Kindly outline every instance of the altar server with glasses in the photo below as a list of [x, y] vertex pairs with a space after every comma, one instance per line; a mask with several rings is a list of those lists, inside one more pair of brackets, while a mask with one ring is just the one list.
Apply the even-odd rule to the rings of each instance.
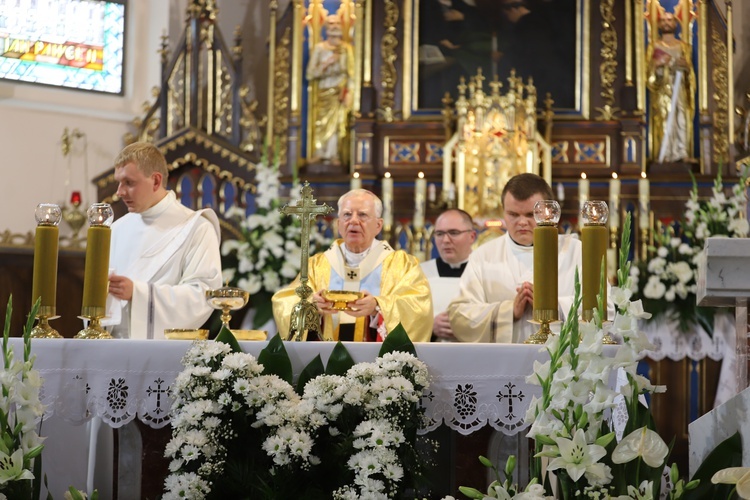
[[472, 251], [472, 246], [476, 240], [476, 233], [471, 215], [460, 209], [449, 209], [441, 214], [436, 220], [433, 233], [435, 247], [440, 255], [436, 258], [420, 264], [429, 282], [432, 295], [434, 317], [432, 341], [456, 341], [448, 316], [447, 308], [451, 301], [458, 295], [460, 278], [466, 266]]

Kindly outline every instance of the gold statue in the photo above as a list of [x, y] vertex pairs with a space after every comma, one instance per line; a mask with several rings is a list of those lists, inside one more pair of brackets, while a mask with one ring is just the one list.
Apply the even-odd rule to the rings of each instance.
[[326, 39], [319, 42], [313, 47], [307, 69], [307, 78], [312, 84], [312, 95], [313, 101], [311, 121], [312, 131], [312, 155], [311, 162], [323, 161], [338, 165], [348, 162], [348, 129], [349, 115], [352, 104], [352, 94], [350, 86], [352, 81], [354, 68], [354, 58], [351, 44], [344, 40], [341, 18], [335, 14], [326, 17]]
[[680, 161], [692, 158], [693, 142], [694, 95], [696, 87], [695, 75], [691, 62], [691, 49], [689, 31], [690, 23], [681, 23], [683, 30], [680, 38], [676, 38], [678, 16], [667, 12], [653, 0], [654, 4], [649, 15], [655, 17], [652, 21], [652, 42], [649, 46], [648, 75], [647, 83], [650, 95], [651, 158], [659, 163]]

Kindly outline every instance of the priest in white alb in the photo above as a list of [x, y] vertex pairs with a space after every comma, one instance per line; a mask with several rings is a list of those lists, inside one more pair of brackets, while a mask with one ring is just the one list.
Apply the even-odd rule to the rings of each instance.
[[220, 233], [217, 215], [210, 209], [194, 211], [181, 204], [173, 191], [167, 189], [168, 168], [165, 156], [151, 143], [138, 142], [125, 147], [115, 161], [115, 179], [118, 183], [117, 195], [126, 205], [129, 213], [113, 223], [110, 257], [111, 270], [107, 308], [108, 320], [105, 324], [112, 326], [112, 336], [124, 338], [153, 339], [164, 339], [164, 330], [174, 328], [193, 329], [201, 327], [213, 311], [206, 301], [205, 294], [207, 290], [221, 287], [222, 281], [219, 241]]
[[[416, 258], [401, 250], [395, 251], [387, 242], [374, 239], [383, 227], [381, 200], [371, 192], [363, 189], [355, 189], [344, 194], [338, 201], [338, 231], [341, 236], [327, 251], [310, 257], [308, 264], [308, 284], [314, 292], [312, 300], [322, 317], [322, 337], [335, 340], [382, 341], [400, 322], [413, 342], [429, 341], [432, 330], [433, 316], [429, 285]], [[299, 278], [273, 296], [274, 317], [280, 334], [286, 339], [289, 332], [291, 311], [300, 298], [294, 292], [299, 283]], [[363, 297], [347, 303], [348, 309], [344, 311], [334, 309], [334, 304], [323, 297], [323, 290], [339, 290], [361, 292]]]
[[439, 255], [438, 257], [422, 263], [421, 265], [430, 285], [434, 313], [433, 336], [432, 340], [447, 342], [456, 340], [448, 317], [447, 308], [451, 301], [458, 295], [460, 278], [466, 266], [472, 250], [472, 246], [476, 239], [476, 233], [471, 215], [460, 209], [449, 209], [442, 213], [436, 220], [433, 233], [434, 243]]
[[[449, 306], [449, 319], [455, 335], [460, 342], [494, 342], [501, 343], [522, 342], [538, 329], [540, 325], [529, 323], [532, 318], [534, 284], [533, 279], [533, 237], [536, 224], [533, 214], [535, 202], [553, 198], [552, 190], [543, 178], [535, 174], [525, 173], [512, 177], [505, 186], [502, 193], [506, 234], [482, 245], [472, 253], [460, 281], [460, 293]], [[558, 299], [560, 320], [564, 319], [573, 303], [575, 269], [581, 269], [582, 248], [581, 241], [570, 235], [560, 235], [558, 243]]]

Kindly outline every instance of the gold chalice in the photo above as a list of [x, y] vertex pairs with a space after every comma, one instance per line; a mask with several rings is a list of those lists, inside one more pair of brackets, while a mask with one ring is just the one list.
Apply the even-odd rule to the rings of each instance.
[[209, 305], [213, 308], [222, 311], [221, 319], [224, 328], [231, 331], [229, 327], [229, 322], [231, 319], [230, 311], [242, 309], [248, 303], [249, 297], [249, 293], [242, 289], [234, 287], [223, 287], [218, 289], [206, 291], [206, 298]]
[[341, 311], [349, 310], [348, 303], [362, 298], [363, 293], [355, 291], [331, 290], [323, 290], [321, 293], [322, 297], [326, 300], [333, 303], [332, 308]]

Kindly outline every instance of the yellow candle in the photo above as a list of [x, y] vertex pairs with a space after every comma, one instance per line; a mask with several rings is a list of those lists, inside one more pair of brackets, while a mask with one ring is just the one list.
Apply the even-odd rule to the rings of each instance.
[[359, 172], [355, 172], [352, 177], [351, 181], [350, 182], [350, 188], [351, 190], [360, 189], [362, 188], [362, 184]]
[[413, 223], [414, 229], [417, 230], [424, 228], [426, 205], [426, 180], [423, 172], [419, 172], [418, 177], [415, 182], [415, 199]]
[[558, 231], [556, 225], [538, 225], [534, 230], [534, 310], [545, 311], [554, 311], [554, 318], [557, 319], [558, 301]]
[[642, 173], [638, 183], [639, 201], [639, 229], [648, 229], [650, 225], [649, 217], [650, 207], [650, 185], [645, 173]]
[[[606, 254], [608, 246], [608, 228], [603, 224], [585, 224], [581, 231], [582, 249], [582, 308], [584, 320], [590, 320], [593, 316], [593, 311], [597, 306], [597, 295], [600, 289], [601, 269], [602, 259], [605, 258], [605, 273], [606, 271]], [[604, 303], [606, 304], [606, 286], [603, 292]], [[605, 308], [603, 320], [607, 320]]]
[[41, 308], [52, 308], [45, 311], [39, 311], [42, 315], [55, 315], [58, 255], [59, 228], [54, 225], [40, 225], [36, 227], [35, 240], [33, 276], [32, 291], [32, 303], [41, 297]]
[[[106, 226], [89, 226], [87, 240], [82, 308], [82, 316], [103, 315], [107, 296], [109, 264], [111, 229]], [[98, 310], [94, 308], [102, 308]]]

